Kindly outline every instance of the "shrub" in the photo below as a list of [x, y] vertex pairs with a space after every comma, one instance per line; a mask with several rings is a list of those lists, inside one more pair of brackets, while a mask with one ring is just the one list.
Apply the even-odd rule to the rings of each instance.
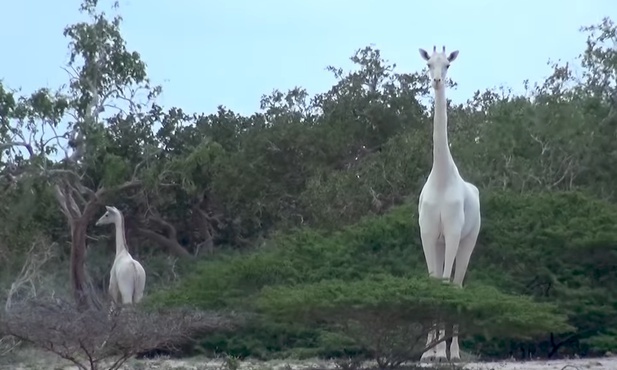
[[[493, 286], [505, 293], [532, 297], [536, 301], [554, 303], [567, 317], [574, 331], [558, 335], [547, 330], [542, 339], [531, 341], [520, 339], [506, 339], [487, 342], [481, 336], [467, 337], [462, 343], [469, 350], [500, 356], [508, 355], [521, 345], [535, 350], [535, 356], [554, 354], [560, 350], [604, 350], [615, 328], [617, 315], [617, 271], [613, 268], [617, 263], [617, 207], [575, 192], [561, 192], [526, 194], [482, 191], [483, 224], [477, 247], [470, 264], [465, 291], [472, 289], [480, 284]], [[352, 283], [371, 275], [387, 275], [400, 278], [411, 278], [427, 275], [418, 229], [416, 207], [413, 203], [394, 208], [382, 216], [368, 216], [360, 222], [335, 232], [328, 232], [308, 229], [277, 235], [267, 241], [265, 246], [248, 253], [232, 255], [201, 263], [197, 270], [171, 289], [151, 295], [148, 299], [155, 306], [189, 305], [205, 309], [231, 308], [254, 312], [256, 299], [263, 288], [288, 287], [318, 283], [325, 280], [337, 280]], [[275, 354], [314, 350], [321, 355], [344, 355], [343, 344], [337, 349], [332, 340], [323, 340], [332, 332], [317, 325], [301, 328], [268, 318], [261, 318], [253, 322], [254, 328], [234, 338], [226, 337], [215, 343], [204, 343], [206, 349], [266, 357]], [[234, 343], [234, 350], [227, 347]]]
[[100, 369], [117, 370], [131, 357], [141, 352], [156, 349], [169, 348], [185, 342], [195, 335], [230, 329], [238, 323], [218, 313], [199, 312], [186, 310], [144, 311], [137, 306], [124, 308], [118, 313], [110, 315], [108, 310], [95, 308], [84, 311], [78, 311], [73, 304], [54, 299], [38, 300], [22, 301], [0, 317], [0, 332], [49, 351], [73, 363], [80, 369], [96, 370]]
[[333, 280], [288, 287], [265, 288], [257, 301], [259, 309], [274, 317], [287, 319], [292, 322], [303, 322], [310, 325], [326, 322], [330, 330], [343, 333], [375, 359], [381, 368], [397, 367], [406, 361], [418, 360], [424, 351], [428, 332], [433, 328], [436, 319], [459, 324], [459, 332], [461, 336], [477, 334], [494, 337], [529, 338], [549, 332], [563, 332], [573, 329], [566, 322], [565, 316], [558, 313], [554, 305], [534, 302], [528, 297], [506, 295], [491, 287], [478, 285], [464, 290], [426, 278], [420, 279], [401, 278], [385, 275], [379, 275], [352, 282]]

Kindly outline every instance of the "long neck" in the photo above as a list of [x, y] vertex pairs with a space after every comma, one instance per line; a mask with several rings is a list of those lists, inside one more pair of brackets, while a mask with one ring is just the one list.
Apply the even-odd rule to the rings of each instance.
[[445, 179], [451, 172], [453, 165], [453, 158], [452, 158], [448, 143], [447, 126], [447, 105], [445, 93], [445, 86], [443, 86], [439, 89], [435, 89], [434, 115], [433, 130], [433, 172], [438, 178]]
[[124, 219], [122, 215], [120, 215], [119, 220], [115, 223], [116, 243], [116, 257], [127, 250], [127, 245], [126, 241], [124, 223]]

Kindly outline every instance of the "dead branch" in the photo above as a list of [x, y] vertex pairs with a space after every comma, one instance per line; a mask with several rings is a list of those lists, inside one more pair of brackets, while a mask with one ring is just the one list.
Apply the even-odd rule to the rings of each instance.
[[541, 151], [540, 155], [542, 156], [543, 155], [549, 150], [550, 150], [549, 142], [543, 141], [540, 139], [538, 135], [534, 135], [531, 133], [530, 132], [530, 137], [540, 145]]
[[54, 255], [56, 247], [56, 243], [48, 243], [43, 240], [38, 240], [32, 244], [27, 253], [27, 258], [22, 267], [20, 272], [11, 285], [6, 297], [5, 307], [5, 311], [9, 311], [13, 302], [13, 297], [19, 293], [24, 287], [30, 287], [29, 298], [33, 298], [37, 297], [36, 286], [36, 281], [40, 276], [42, 266], [50, 260]]
[[0, 357], [2, 357], [8, 354], [21, 345], [22, 341], [12, 336], [8, 335], [1, 337], [0, 340]]
[[[27, 293], [27, 299], [33, 299], [37, 297], [36, 281], [40, 276], [40, 272], [43, 265], [53, 257], [56, 245], [55, 243], [48, 243], [43, 240], [38, 240], [32, 244], [27, 253], [27, 258], [20, 272], [11, 285], [7, 293], [5, 305], [5, 311], [7, 312], [11, 309], [15, 296], [18, 296], [22, 291], [30, 289]], [[21, 344], [20, 340], [4, 333], [0, 341], [0, 356], [4, 356]]]
[[147, 311], [135, 306], [126, 307], [113, 315], [109, 315], [106, 308], [80, 311], [73, 305], [61, 300], [33, 300], [16, 306], [0, 318], [0, 330], [24, 341], [51, 352], [75, 364], [78, 368], [95, 370], [104, 368], [114, 370], [118, 369], [130, 358], [138, 353], [155, 349], [171, 349], [190, 340], [193, 335], [232, 329], [241, 322], [241, 317], [213, 312], [201, 312], [185, 310]]
[[[54, 187], [56, 197], [61, 207], [63, 212], [69, 219], [69, 221], [74, 220], [91, 213], [94, 208], [101, 205], [107, 195], [113, 192], [119, 192], [139, 187], [143, 183], [139, 180], [134, 179], [118, 186], [111, 188], [101, 187], [95, 192], [76, 181], [76, 184], [71, 184], [67, 179]], [[82, 211], [75, 200], [76, 195], [84, 205]], [[62, 170], [63, 172], [77, 176], [73, 171], [67, 170]], [[90, 195], [90, 199], [86, 200], [81, 194], [86, 193]]]
[[62, 213], [66, 216], [70, 223], [71, 229], [74, 227], [74, 221], [81, 217], [81, 211], [74, 200], [72, 195], [71, 186], [67, 181], [63, 181], [60, 185], [54, 185], [54, 193], [59, 204], [61, 208]]
[[552, 184], [549, 185], [549, 188], [553, 188], [558, 186], [560, 184], [566, 179], [568, 175], [570, 175], [574, 172], [573, 169], [575, 160], [574, 159], [574, 155], [567, 155], [559, 164], [558, 169], [559, 171], [557, 175], [561, 172], [561, 176], [556, 180], [554, 180]]

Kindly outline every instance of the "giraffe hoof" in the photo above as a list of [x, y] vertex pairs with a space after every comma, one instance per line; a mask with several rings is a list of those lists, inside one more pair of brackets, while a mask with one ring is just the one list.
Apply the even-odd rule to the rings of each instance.
[[434, 363], [436, 359], [434, 356], [429, 356], [431, 357], [427, 357], [421, 358], [420, 362], [423, 363], [428, 363], [426, 364]]
[[451, 357], [450, 362], [455, 363], [459, 363], [461, 362], [461, 358], [459, 357]]
[[420, 362], [425, 363], [432, 363], [436, 361], [436, 353], [432, 352], [434, 353], [424, 353], [421, 357]]
[[420, 360], [421, 363], [432, 363], [443, 364], [448, 362], [447, 358], [443, 356], [431, 355], [427, 355], [429, 356], [423, 356]]

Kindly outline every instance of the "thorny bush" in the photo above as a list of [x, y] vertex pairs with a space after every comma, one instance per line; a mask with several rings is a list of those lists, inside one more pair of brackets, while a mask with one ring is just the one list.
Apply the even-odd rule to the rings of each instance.
[[59, 299], [37, 299], [16, 304], [0, 317], [0, 331], [53, 353], [75, 364], [79, 369], [90, 370], [106, 369], [113, 370], [118, 369], [131, 357], [141, 352], [156, 349], [170, 349], [177, 345], [190, 341], [192, 336], [198, 334], [202, 335], [218, 331], [229, 330], [239, 323], [239, 319], [222, 313], [185, 310], [169, 310], [147, 311], [137, 306], [127, 306], [112, 312], [105, 308], [93, 308], [83, 311], [78, 310], [74, 304]]

